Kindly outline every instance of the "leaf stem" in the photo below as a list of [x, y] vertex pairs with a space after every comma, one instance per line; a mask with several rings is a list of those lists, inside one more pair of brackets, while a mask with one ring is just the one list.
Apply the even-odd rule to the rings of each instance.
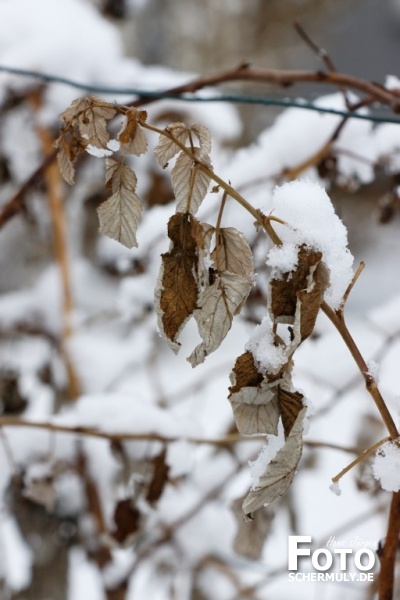
[[331, 482], [336, 483], [348, 472], [354, 467], [377, 450], [380, 446], [391, 439], [389, 436], [387, 436], [373, 445], [369, 448], [363, 451], [359, 456], [343, 469], [334, 477], [333, 477]]
[[321, 306], [322, 310], [330, 320], [337, 330], [348, 348], [360, 371], [365, 381], [366, 389], [372, 397], [381, 415], [383, 421], [389, 433], [391, 439], [399, 438], [399, 433], [385, 402], [373, 377], [370, 373], [367, 365], [348, 329], [345, 322], [343, 312], [339, 311], [335, 311], [324, 301]]

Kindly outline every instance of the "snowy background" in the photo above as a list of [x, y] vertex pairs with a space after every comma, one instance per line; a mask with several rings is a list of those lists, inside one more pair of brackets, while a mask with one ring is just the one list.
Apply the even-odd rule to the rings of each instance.
[[[331, 478], [363, 451], [387, 434], [347, 348], [325, 316], [319, 317], [313, 336], [296, 351], [293, 382], [314, 409], [299, 470], [288, 493], [258, 513], [254, 523], [243, 523], [239, 505], [252, 484], [248, 462], [257, 456], [263, 440], [237, 441], [228, 394], [230, 370], [259, 322], [267, 315], [268, 239], [254, 228], [253, 218], [229, 200], [222, 223], [242, 230], [253, 249], [258, 277], [246, 308], [217, 352], [194, 370], [185, 359], [199, 340], [192, 323], [183, 332], [181, 352], [175, 357], [158, 334], [153, 295], [162, 252], [167, 251], [166, 223], [174, 211], [168, 173], [160, 171], [150, 151], [133, 162], [138, 178], [138, 193], [146, 207], [138, 232], [139, 248], [131, 250], [97, 234], [96, 208], [106, 197], [102, 160], [87, 155], [79, 162], [75, 187], [58, 182], [65, 213], [72, 302], [68, 304], [54, 247], [54, 216], [48, 200], [51, 183], [42, 177], [31, 186], [19, 214], [5, 224], [0, 233], [0, 407], [4, 420], [18, 417], [37, 424], [48, 423], [54, 430], [6, 425], [0, 431], [0, 599], [46, 600], [193, 599], [200, 600], [315, 598], [323, 600], [373, 598], [374, 588], [362, 583], [290, 583], [287, 578], [287, 540], [289, 534], [312, 535], [314, 548], [323, 547], [332, 535], [341, 540], [365, 540], [377, 547], [385, 532], [390, 494], [381, 490], [367, 459], [340, 481], [341, 496], [330, 491]], [[398, 368], [400, 355], [399, 198], [399, 125], [349, 119], [335, 143], [329, 161], [302, 171], [299, 176], [324, 186], [349, 232], [349, 247], [357, 263], [367, 263], [347, 303], [347, 324], [367, 362], [378, 369], [380, 389], [397, 424], [399, 411]], [[162, 90], [188, 81], [195, 75], [156, 65], [145, 65], [125, 52], [126, 31], [86, 0], [0, 0], [0, 65], [58, 75], [88, 84]], [[238, 189], [255, 208], [271, 211], [273, 188], [324, 145], [340, 122], [340, 117], [292, 108], [281, 112], [268, 126], [245, 129], [244, 115], [232, 105], [162, 101], [148, 105], [149, 122], [162, 126], [171, 120], [205, 124], [213, 136], [212, 160], [215, 172]], [[44, 159], [43, 131], [57, 137], [60, 114], [80, 93], [61, 83], [38, 84], [37, 80], [0, 72], [0, 203], [5, 206]], [[214, 194], [207, 195], [198, 217], [214, 224], [217, 212]], [[331, 91], [317, 100], [318, 106], [345, 109], [343, 94]], [[63, 433], [60, 427], [96, 429], [105, 436]], [[104, 95], [108, 102], [130, 102], [131, 95]], [[146, 2], [130, 2], [129, 9], [134, 16], [145, 9]], [[381, 72], [381, 83], [396, 73]], [[148, 136], [151, 149], [158, 140]], [[396, 78], [387, 81], [397, 88]]]

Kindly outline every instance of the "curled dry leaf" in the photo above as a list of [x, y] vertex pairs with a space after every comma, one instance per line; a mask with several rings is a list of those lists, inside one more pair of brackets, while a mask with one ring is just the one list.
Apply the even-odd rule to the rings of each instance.
[[107, 130], [106, 121], [111, 119], [116, 115], [116, 110], [114, 106], [96, 97], [89, 97], [75, 100], [68, 109], [65, 110], [60, 116], [66, 125], [73, 127], [78, 127], [81, 136], [90, 144], [99, 148], [106, 148], [109, 139], [109, 135]]
[[118, 135], [118, 139], [121, 143], [121, 147], [120, 149], [122, 154], [132, 154], [138, 156], [145, 153], [147, 149], [147, 141], [143, 130], [141, 124], [145, 122], [147, 118], [147, 112], [139, 110], [135, 108], [129, 108], [125, 115], [125, 121]]
[[194, 350], [188, 359], [193, 367], [203, 362], [208, 355], [219, 347], [231, 327], [233, 316], [239, 312], [249, 293], [253, 282], [247, 277], [228, 272], [216, 273], [214, 283], [203, 291], [198, 302], [198, 308], [194, 312], [194, 316], [197, 322], [199, 333], [203, 341]]
[[[189, 127], [182, 123], [179, 122], [168, 125], [164, 130], [175, 138], [181, 144], [186, 145], [186, 141], [190, 141], [190, 149], [194, 149], [193, 136], [197, 138], [200, 148], [197, 159], [202, 161], [208, 158], [211, 148], [211, 136], [209, 130], [202, 125], [196, 124], [191, 127]], [[168, 163], [181, 149], [174, 139], [165, 135], [161, 135], [158, 143], [155, 148], [154, 153], [157, 160], [162, 168], [166, 167]]]
[[177, 213], [170, 218], [168, 225], [168, 235], [171, 240], [170, 251], [162, 255], [162, 262], [155, 292], [155, 300], [160, 332], [164, 335], [172, 349], [177, 353], [180, 345], [177, 341], [180, 332], [197, 307], [199, 285], [198, 284], [199, 277], [205, 278], [201, 272], [205, 269], [200, 259], [204, 245], [203, 229], [194, 216], [187, 213]]
[[68, 184], [73, 185], [75, 182], [75, 168], [74, 164], [79, 154], [83, 152], [87, 146], [87, 142], [76, 136], [74, 131], [72, 128], [62, 129], [59, 138], [54, 142], [54, 146], [58, 149], [57, 160], [61, 175]]
[[233, 502], [232, 506], [233, 514], [237, 523], [237, 532], [234, 541], [233, 549], [236, 553], [251, 560], [259, 560], [261, 556], [266, 539], [271, 530], [271, 526], [274, 518], [274, 511], [270, 506], [257, 511], [252, 519], [248, 518], [245, 520], [242, 509], [242, 499], [239, 498]]
[[251, 490], [244, 500], [243, 505], [243, 510], [246, 514], [250, 514], [267, 504], [269, 504], [284, 493], [290, 485], [293, 479], [302, 454], [303, 442], [302, 436], [304, 419], [306, 411], [304, 406], [299, 413], [284, 446], [278, 452], [275, 457], [267, 466], [264, 474], [260, 477], [258, 482]]
[[253, 257], [251, 249], [247, 241], [242, 233], [233, 227], [220, 228], [217, 235], [217, 243], [212, 255], [212, 257], [217, 269], [221, 271], [228, 271], [239, 275], [252, 277], [254, 272]]
[[254, 270], [251, 250], [243, 235], [234, 228], [218, 229], [216, 236], [216, 246], [211, 254], [211, 258], [213, 262], [212, 273], [207, 285], [202, 289], [198, 302], [198, 307], [194, 314], [202, 341], [194, 350], [188, 359], [193, 367], [203, 362], [207, 356], [218, 348], [231, 327], [234, 316], [239, 313], [252, 287]]
[[[168, 163], [175, 155], [181, 151], [181, 148], [176, 144], [174, 140], [166, 136], [161, 135], [159, 141], [154, 150], [155, 157], [162, 168], [166, 167]], [[169, 133], [181, 143], [185, 145], [185, 144], [189, 137], [189, 129], [185, 124], [177, 122], [169, 125], [165, 130]]]
[[322, 261], [322, 253], [302, 246], [298, 253], [298, 263], [296, 269], [284, 275], [281, 279], [274, 279], [270, 281], [269, 312], [274, 323], [287, 323], [294, 324], [295, 344], [298, 345], [312, 333], [323, 298], [324, 293], [329, 284], [329, 271]]
[[[192, 214], [196, 214], [207, 192], [211, 179], [209, 175], [202, 170], [202, 163], [211, 169], [211, 164], [208, 158], [204, 156], [203, 163], [197, 162], [184, 153], [180, 153], [171, 172], [171, 181], [177, 203], [176, 212], [189, 212]], [[199, 148], [194, 148], [193, 152], [195, 157], [199, 155]]]
[[104, 235], [116, 240], [129, 248], [137, 246], [136, 231], [142, 210], [142, 206], [139, 199], [135, 193], [137, 179], [134, 172], [122, 161], [118, 162], [112, 159], [106, 159], [106, 184], [112, 191], [112, 196], [100, 205], [97, 210], [100, 224], [99, 232]]
[[230, 376], [231, 381], [230, 394], [229, 398], [238, 430], [244, 435], [267, 434], [277, 435], [279, 418], [283, 419], [285, 438], [289, 433], [300, 411], [303, 407], [302, 396], [299, 392], [291, 392], [291, 362], [284, 364], [278, 373], [267, 373], [263, 375], [258, 373], [252, 353], [247, 351], [237, 359], [233, 370]]

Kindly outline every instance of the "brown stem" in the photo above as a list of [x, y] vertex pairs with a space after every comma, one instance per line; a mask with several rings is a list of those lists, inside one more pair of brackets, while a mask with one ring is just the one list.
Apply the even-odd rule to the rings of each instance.
[[[320, 71], [265, 69], [251, 68], [247, 63], [235, 68], [212, 75], [199, 77], [188, 83], [168, 89], [164, 93], [179, 95], [183, 93], [193, 93], [202, 88], [235, 81], [249, 81], [273, 84], [285, 87], [302, 82], [308, 83], [313, 82], [336, 87], [340, 89], [344, 87], [351, 88], [370, 95], [377, 101], [388, 106], [395, 112], [400, 112], [400, 98], [396, 93], [379, 84], [366, 81], [353, 76], [333, 71], [326, 72]], [[128, 105], [133, 106], [139, 106], [155, 100], [144, 96]]]
[[379, 578], [379, 600], [393, 600], [394, 584], [395, 564], [397, 552], [399, 545], [400, 523], [400, 491], [393, 493], [392, 498], [389, 517], [387, 533], [383, 550], [380, 557], [381, 567]]
[[343, 314], [339, 312], [335, 312], [325, 301], [320, 307], [333, 324], [338, 331], [353, 357], [365, 381], [367, 391], [370, 393], [381, 415], [383, 421], [392, 439], [399, 437], [399, 433], [391, 415], [383, 398], [374, 379], [370, 373], [367, 365], [349, 331], [346, 326]]

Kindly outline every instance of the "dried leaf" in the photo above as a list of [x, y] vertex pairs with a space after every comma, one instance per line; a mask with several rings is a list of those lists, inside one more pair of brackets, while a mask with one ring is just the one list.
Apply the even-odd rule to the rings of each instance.
[[246, 351], [236, 359], [235, 365], [231, 377], [232, 386], [229, 392], [234, 393], [245, 387], [256, 387], [260, 385], [263, 380], [263, 375], [258, 371], [252, 354], [250, 351]]
[[303, 442], [302, 437], [304, 416], [306, 412], [305, 406], [299, 413], [285, 444], [272, 461], [268, 465], [265, 472], [260, 478], [257, 485], [249, 493], [246, 497], [243, 503], [243, 509], [246, 514], [250, 514], [279, 497], [287, 490], [293, 479], [302, 454]]
[[66, 144], [62, 144], [59, 149], [57, 156], [57, 160], [61, 175], [64, 179], [69, 185], [73, 185], [75, 182], [75, 169], [74, 164], [70, 157], [70, 153]]
[[113, 532], [113, 536], [118, 543], [123, 543], [134, 534], [138, 531], [140, 524], [140, 513], [138, 509], [132, 505], [132, 501], [128, 499], [117, 502], [114, 512], [114, 520], [116, 528]]
[[54, 511], [57, 495], [53, 480], [50, 476], [38, 479], [34, 479], [28, 482], [24, 487], [23, 492], [23, 496], [36, 504], [42, 506], [50, 513]]
[[[155, 158], [163, 169], [168, 165], [168, 163], [175, 155], [181, 151], [181, 149], [173, 140], [161, 134], [159, 141], [154, 150]], [[190, 129], [185, 124], [177, 122], [169, 125], [166, 129], [166, 131], [172, 134], [177, 140], [184, 145], [189, 138]]]
[[57, 158], [58, 164], [61, 174], [67, 183], [71, 185], [74, 184], [75, 172], [74, 164], [78, 155], [84, 151], [87, 145], [87, 142], [76, 136], [74, 130], [71, 128], [66, 128], [61, 131], [60, 135], [54, 143], [54, 147], [58, 148]]
[[123, 162], [117, 162], [112, 159], [106, 159], [106, 184], [113, 192], [111, 197], [100, 205], [97, 210], [100, 224], [99, 232], [118, 241], [129, 248], [137, 246], [136, 232], [142, 209], [141, 203], [135, 192], [137, 179], [133, 171]]
[[152, 460], [154, 467], [153, 477], [151, 481], [147, 492], [146, 499], [151, 505], [158, 501], [161, 496], [165, 486], [168, 481], [169, 467], [166, 461], [166, 449], [164, 448], [162, 452], [153, 458], [155, 459]]
[[199, 261], [200, 252], [204, 244], [202, 227], [193, 215], [186, 213], [177, 213], [170, 218], [168, 225], [168, 235], [172, 242], [169, 252], [162, 255], [162, 263], [156, 288], [155, 296], [160, 332], [164, 335], [172, 349], [177, 353], [180, 344], [176, 341], [182, 328], [193, 313], [197, 306], [198, 293], [198, 272], [202, 266]]
[[271, 318], [275, 323], [293, 323], [294, 321], [298, 297], [296, 292], [304, 290], [308, 287], [307, 282], [310, 272], [311, 267], [315, 266], [321, 261], [322, 253], [312, 250], [307, 250], [303, 245], [298, 252], [298, 264], [295, 270], [285, 274], [281, 280], [274, 279], [270, 281], [270, 300], [269, 307]]
[[[315, 267], [311, 267], [308, 279], [308, 286], [306, 290], [301, 290], [297, 293], [298, 301], [295, 319], [294, 334], [295, 332], [295, 339], [302, 341], [309, 337], [313, 331], [320, 307], [323, 301], [324, 293], [329, 285], [329, 270], [321, 260]], [[298, 337], [296, 334], [298, 331]]]
[[78, 127], [81, 135], [91, 145], [101, 148], [106, 148], [109, 137], [106, 125], [106, 121], [111, 119], [116, 115], [116, 110], [113, 105], [95, 97], [76, 99], [67, 110], [66, 109], [59, 117], [70, 127]]
[[294, 324], [295, 345], [298, 345], [312, 333], [325, 291], [329, 284], [329, 272], [325, 264], [321, 261], [322, 253], [302, 246], [298, 253], [298, 264], [295, 270], [285, 274], [281, 280], [274, 279], [270, 281], [269, 309], [273, 323], [287, 323]]
[[242, 499], [238, 498], [232, 505], [233, 512], [237, 525], [237, 532], [234, 541], [233, 549], [236, 553], [251, 560], [259, 560], [261, 556], [266, 539], [271, 530], [271, 527], [275, 514], [272, 508], [268, 507], [258, 510], [252, 519], [244, 518], [242, 507]]
[[265, 381], [258, 387], [243, 387], [238, 391], [230, 395], [229, 399], [231, 404], [237, 428], [240, 433], [244, 435], [266, 434], [277, 435], [278, 431], [278, 424], [280, 415], [278, 401], [278, 386], [277, 382], [269, 383]]
[[203, 291], [198, 301], [198, 309], [194, 311], [194, 316], [197, 322], [199, 333], [203, 342], [196, 347], [188, 359], [193, 367], [203, 362], [208, 355], [219, 347], [231, 327], [233, 316], [239, 312], [249, 293], [253, 282], [246, 277], [226, 272], [216, 274], [214, 283]]
[[200, 124], [194, 124], [190, 129], [191, 132], [195, 134], [199, 142], [200, 150], [198, 158], [201, 160], [203, 160], [210, 156], [209, 155], [211, 150], [212, 141], [210, 131], [204, 126]]
[[254, 272], [253, 257], [251, 249], [243, 234], [236, 229], [231, 227], [220, 229], [217, 236], [217, 243], [212, 255], [213, 260], [219, 271], [228, 271], [239, 275], [248, 276], [252, 276]]
[[289, 435], [295, 423], [300, 412], [304, 407], [303, 398], [305, 397], [299, 392], [286, 390], [281, 385], [278, 389], [278, 402], [279, 410], [283, 425], [285, 436], [286, 439]]
[[146, 121], [147, 115], [146, 111], [140, 111], [134, 108], [129, 108], [125, 116], [125, 121], [121, 130], [119, 133], [118, 138], [121, 144], [121, 154], [133, 154], [139, 156], [147, 151], [147, 141], [144, 132], [140, 125], [142, 123]]
[[[176, 212], [189, 212], [192, 214], [196, 214], [207, 192], [211, 179], [209, 175], [202, 170], [201, 163], [185, 154], [181, 153], [178, 157], [174, 166], [171, 172], [171, 181], [177, 203]], [[204, 158], [203, 162], [207, 167], [211, 168], [211, 163]], [[194, 148], [194, 155], [199, 156], [199, 148]]]

